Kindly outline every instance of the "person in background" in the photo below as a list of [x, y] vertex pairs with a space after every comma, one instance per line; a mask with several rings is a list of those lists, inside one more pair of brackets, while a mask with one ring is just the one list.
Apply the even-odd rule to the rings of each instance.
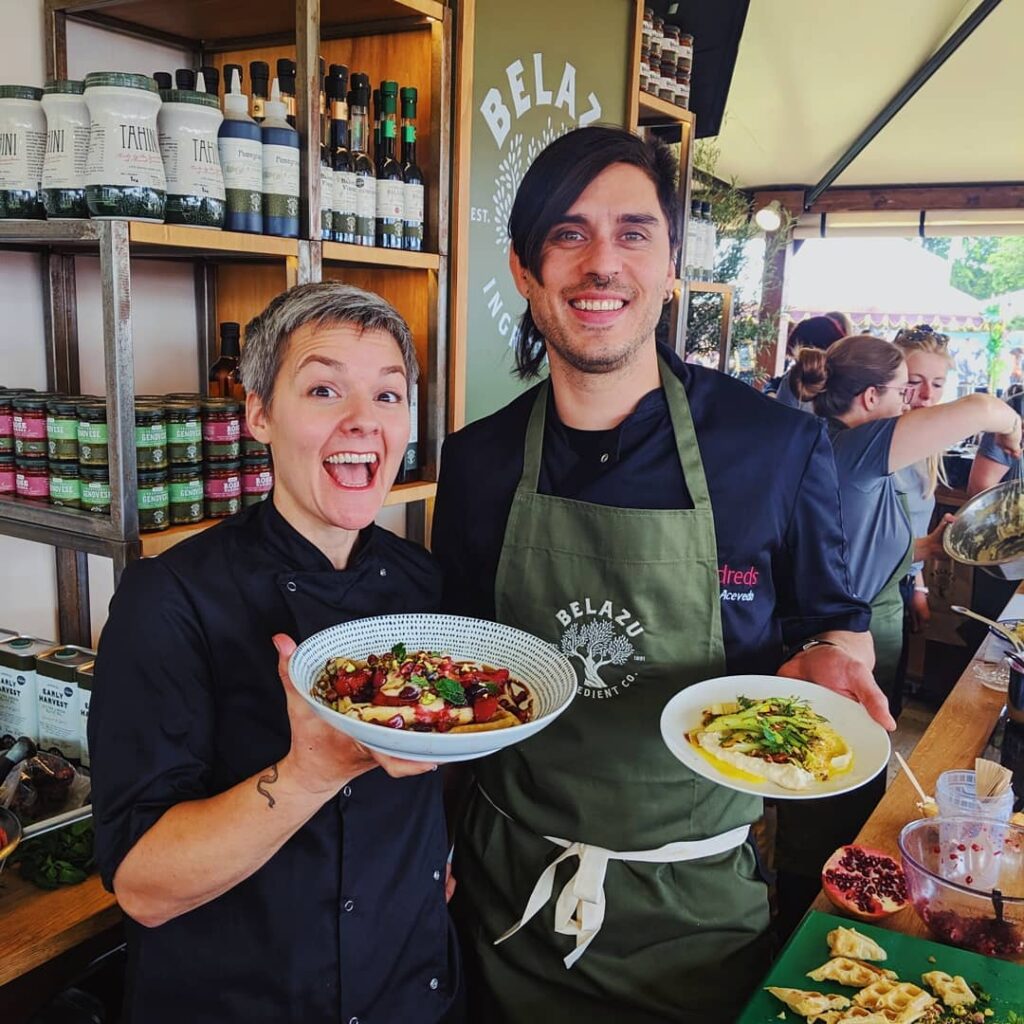
[[[969, 497], [995, 486], [1004, 481], [1016, 480], [1020, 478], [1020, 463], [1000, 447], [998, 437], [987, 432], [982, 439], [974, 459], [967, 487], [967, 492]], [[1020, 416], [1024, 407], [1024, 392], [1019, 392], [1007, 399], [1007, 405]]]
[[[903, 603], [899, 588], [912, 562], [940, 550], [943, 525], [915, 543], [905, 502], [897, 491], [895, 473], [922, 460], [979, 429], [992, 429], [1009, 452], [1020, 450], [1021, 421], [1001, 400], [976, 393], [953, 403], [906, 411], [914, 395], [902, 350], [890, 342], [864, 334], [841, 339], [825, 351], [809, 347], [799, 351], [790, 377], [802, 401], [813, 401], [815, 414], [825, 419], [833, 447], [854, 593], [871, 605], [870, 629], [876, 648], [875, 680], [888, 698], [894, 718], [900, 711], [896, 680], [902, 646]], [[837, 846], [852, 841], [885, 792], [885, 773], [851, 793], [814, 802], [813, 809], [785, 800], [778, 807], [777, 854], [798, 877], [780, 884], [780, 931], [793, 927], [819, 887], [821, 865]], [[802, 900], [783, 899], [783, 892], [798, 893], [803, 885]]]
[[[797, 324], [790, 333], [787, 345], [789, 352], [794, 354], [802, 348], [826, 350], [835, 342], [848, 334], [849, 322], [844, 316], [841, 321], [836, 313], [808, 318]], [[812, 403], [803, 401], [796, 395], [792, 384], [792, 367], [782, 378], [778, 385], [776, 398], [781, 404], [810, 413], [814, 412]]]
[[[924, 324], [912, 328], [900, 330], [893, 341], [906, 359], [909, 385], [913, 388], [910, 409], [928, 408], [941, 402], [947, 375], [953, 364], [948, 348], [948, 336], [934, 331], [930, 325]], [[941, 452], [899, 471], [896, 475], [897, 490], [905, 497], [914, 539], [928, 535], [935, 506], [935, 490], [938, 480], [946, 481]], [[923, 574], [924, 560], [915, 559], [908, 573], [900, 582], [904, 610], [902, 651], [894, 685], [894, 703], [901, 708], [910, 634], [923, 632], [930, 618], [928, 591]], [[948, 514], [943, 521], [948, 524], [954, 518]]]
[[440, 571], [425, 550], [373, 524], [401, 465], [410, 429], [408, 393], [418, 374], [412, 338], [404, 319], [380, 297], [340, 283], [298, 286], [279, 296], [248, 325], [241, 365], [251, 434], [271, 447], [276, 482], [270, 497], [154, 558], [132, 562], [116, 592], [99, 645], [89, 726], [97, 866], [124, 911], [129, 957], [123, 1020], [129, 1024], [249, 1024], [256, 1021], [368, 1021], [434, 1024], [446, 1016], [457, 990], [457, 951], [446, 908], [447, 841], [440, 774], [421, 764], [374, 754], [318, 717], [288, 680], [288, 660], [298, 641], [337, 623], [384, 613], [436, 611], [441, 597]]

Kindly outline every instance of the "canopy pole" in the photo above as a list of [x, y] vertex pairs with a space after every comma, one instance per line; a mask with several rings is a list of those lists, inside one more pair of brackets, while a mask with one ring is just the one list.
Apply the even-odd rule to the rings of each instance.
[[859, 135], [827, 173], [805, 196], [804, 209], [809, 210], [814, 203], [831, 185], [928, 80], [937, 71], [999, 4], [1002, 0], [982, 0], [975, 9], [946, 41], [915, 73]]

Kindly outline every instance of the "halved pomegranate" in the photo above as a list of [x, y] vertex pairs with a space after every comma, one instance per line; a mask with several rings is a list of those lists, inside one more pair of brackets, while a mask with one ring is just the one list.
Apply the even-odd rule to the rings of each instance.
[[859, 920], [868, 921], [881, 919], [903, 908], [909, 903], [904, 872], [898, 861], [884, 852], [852, 844], [838, 848], [826, 863], [822, 871], [822, 888], [834, 905]]

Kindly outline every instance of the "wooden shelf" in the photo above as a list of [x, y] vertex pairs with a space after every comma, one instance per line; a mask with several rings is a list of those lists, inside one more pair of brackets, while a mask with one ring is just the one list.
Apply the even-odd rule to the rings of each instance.
[[[230, 0], [179, 0], [172, 4], [164, 0], [51, 0], [50, 7], [80, 20], [158, 41], [192, 47], [199, 42], [207, 49], [237, 48], [239, 44], [272, 37], [295, 39], [295, 0], [249, 0], [244, 5]], [[332, 29], [356, 29], [363, 26], [389, 31], [389, 23], [428, 18], [439, 22], [444, 18], [445, 4], [433, 0], [322, 0], [321, 21], [325, 33]]]
[[191, 257], [197, 254], [212, 253], [233, 257], [268, 258], [298, 258], [298, 241], [294, 239], [227, 231], [211, 228], [137, 222], [129, 222], [129, 239], [133, 249], [140, 251], [159, 250]]
[[734, 291], [735, 286], [728, 283], [696, 281], [690, 281], [684, 282], [691, 293], [709, 293], [728, 294]]
[[640, 90], [639, 95], [639, 126], [648, 126], [669, 125], [687, 123], [693, 124], [694, 118], [693, 112]]
[[[223, 521], [219, 519], [210, 519], [194, 524], [172, 527], [165, 531], [141, 534], [142, 553], [144, 557], [154, 557], [168, 550], [177, 544]], [[436, 492], [436, 483], [429, 481], [418, 481], [412, 483], [396, 485], [384, 500], [385, 507], [412, 503], [433, 498]]]
[[323, 242], [323, 262], [340, 263], [362, 266], [431, 270], [436, 271], [440, 269], [440, 258], [437, 254], [389, 249], [332, 242]]

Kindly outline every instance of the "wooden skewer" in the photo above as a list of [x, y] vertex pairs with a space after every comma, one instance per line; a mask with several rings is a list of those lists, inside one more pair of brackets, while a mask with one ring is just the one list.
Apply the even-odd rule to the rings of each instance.
[[898, 751], [894, 751], [895, 756], [906, 776], [921, 798], [922, 801], [928, 803], [932, 802], [932, 798], [927, 795], [918, 781], [915, 775], [906, 761]]
[[976, 792], [979, 798], [990, 798], [1000, 796], [1009, 786], [1012, 779], [1012, 771], [995, 762], [980, 758], [975, 760], [976, 786]]

